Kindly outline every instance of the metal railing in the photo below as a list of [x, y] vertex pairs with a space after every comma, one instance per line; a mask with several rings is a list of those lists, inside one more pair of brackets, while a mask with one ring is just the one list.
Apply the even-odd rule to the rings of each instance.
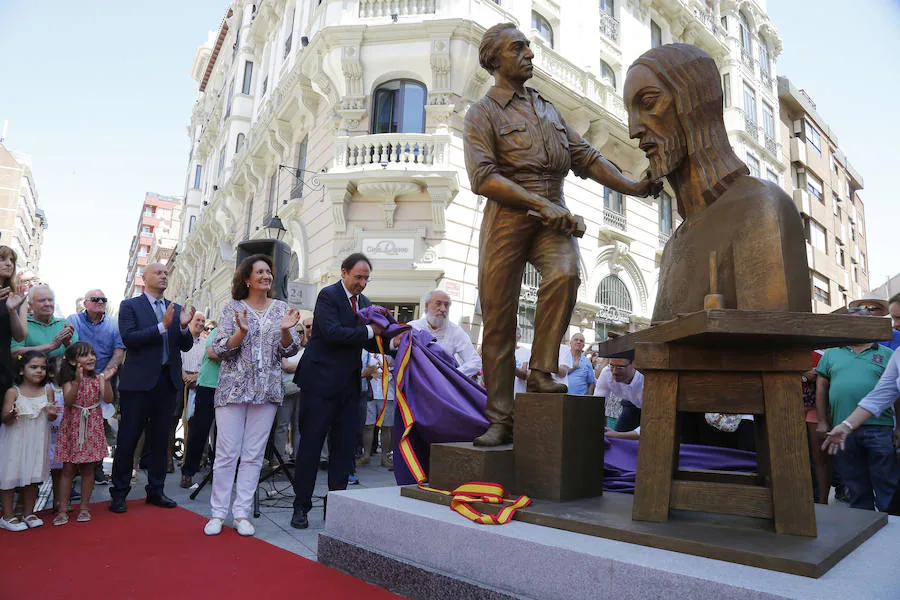
[[615, 228], [625, 231], [627, 226], [626, 216], [625, 215], [611, 209], [605, 208], [603, 210], [603, 224]]
[[601, 11], [600, 14], [600, 32], [612, 41], [618, 44], [619, 40], [619, 21], [607, 12]]

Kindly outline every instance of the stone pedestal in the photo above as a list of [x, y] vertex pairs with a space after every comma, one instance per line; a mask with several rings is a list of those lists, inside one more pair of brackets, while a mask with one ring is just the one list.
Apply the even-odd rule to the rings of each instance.
[[563, 394], [545, 394], [521, 393], [516, 396], [515, 406], [514, 442], [516, 491], [534, 498], [563, 502], [600, 496], [603, 488], [604, 454], [605, 401], [601, 398]]
[[453, 443], [432, 444], [431, 448], [430, 463], [430, 486], [439, 489], [451, 491], [463, 483], [474, 481], [497, 483], [504, 486], [508, 490], [515, 485], [513, 448], [512, 444], [493, 447], [476, 447], [470, 442], [457, 442]]

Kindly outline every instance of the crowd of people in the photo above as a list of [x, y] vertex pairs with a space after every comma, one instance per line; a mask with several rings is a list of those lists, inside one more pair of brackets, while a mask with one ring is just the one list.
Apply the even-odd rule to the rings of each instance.
[[[204, 462], [212, 466], [211, 514], [203, 533], [219, 535], [230, 512], [234, 529], [245, 537], [256, 533], [249, 515], [262, 468], [294, 462], [294, 503], [291, 526], [306, 528], [318, 470], [327, 469], [328, 490], [340, 490], [359, 481], [355, 466], [369, 464], [380, 446], [380, 466], [395, 469], [396, 384], [393, 372], [397, 338], [379, 348], [376, 339], [383, 331], [377, 323], [362, 325], [357, 312], [371, 305], [363, 293], [373, 266], [363, 254], [352, 254], [341, 263], [341, 280], [321, 291], [313, 316], [302, 320], [299, 312], [272, 296], [273, 262], [267, 255], [253, 255], [236, 266], [231, 298], [216, 321], [164, 298], [169, 276], [162, 263], [144, 267], [145, 293], [122, 302], [117, 319], [107, 315], [108, 300], [99, 288], [86, 292], [82, 310], [66, 319], [56, 317], [54, 291], [41, 283], [17, 284], [15, 252], [0, 245], [0, 384], [6, 389], [0, 414], [0, 529], [22, 531], [45, 524], [35, 511], [39, 483], [52, 480], [54, 526], [92, 520], [90, 501], [94, 485], [111, 483], [109, 511], [127, 512], [127, 498], [140, 468], [147, 472], [146, 502], [165, 509], [177, 506], [164, 492], [166, 475], [175, 471], [175, 430], [181, 425], [185, 440], [180, 485], [190, 489]], [[801, 376], [816, 501], [827, 503], [831, 493], [852, 507], [896, 513], [900, 510], [897, 413], [900, 396], [900, 365], [894, 351], [900, 344], [900, 294], [886, 301], [871, 299], [852, 302], [848, 310], [856, 316], [893, 317], [894, 339], [813, 352], [811, 369]], [[605, 398], [607, 438], [639, 439], [644, 378], [628, 357], [605, 358], [586, 347], [584, 335], [576, 332], [560, 350], [554, 381], [567, 386], [570, 393]], [[462, 376], [480, 381], [483, 360], [467, 333], [449, 319], [451, 297], [440, 289], [423, 297], [424, 315], [408, 325], [427, 334], [452, 358]], [[717, 414], [703, 414], [684, 426], [682, 442], [754, 450], [753, 416]], [[531, 354], [516, 330], [515, 392], [525, 391]], [[113, 447], [111, 482], [101, 467]], [[76, 477], [81, 478], [80, 493], [71, 491]]]

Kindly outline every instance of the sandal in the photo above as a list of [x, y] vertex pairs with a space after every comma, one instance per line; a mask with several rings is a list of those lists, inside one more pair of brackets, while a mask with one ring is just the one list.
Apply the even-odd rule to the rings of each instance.
[[24, 518], [24, 523], [30, 528], [34, 528], [39, 527], [44, 525], [44, 521], [40, 519], [36, 514], [30, 514]]
[[69, 520], [68, 514], [63, 512], [57, 513], [52, 522], [53, 526], [61, 526], [67, 524]]
[[92, 517], [89, 509], [83, 508], [79, 510], [77, 518], [77, 522], [87, 522], [91, 521]]

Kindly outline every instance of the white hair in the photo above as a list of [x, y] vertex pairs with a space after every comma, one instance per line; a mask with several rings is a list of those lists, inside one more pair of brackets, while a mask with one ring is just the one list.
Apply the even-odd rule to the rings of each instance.
[[423, 306], [427, 306], [430, 302], [435, 294], [439, 293], [447, 297], [448, 303], [448, 307], [452, 302], [452, 301], [449, 295], [446, 291], [439, 289], [434, 289], [425, 294], [423, 298]]
[[39, 284], [32, 287], [28, 290], [28, 296], [27, 298], [29, 303], [33, 301], [34, 294], [38, 291], [42, 291], [46, 290], [51, 296], [55, 301], [55, 294], [51, 288], [46, 284]]

